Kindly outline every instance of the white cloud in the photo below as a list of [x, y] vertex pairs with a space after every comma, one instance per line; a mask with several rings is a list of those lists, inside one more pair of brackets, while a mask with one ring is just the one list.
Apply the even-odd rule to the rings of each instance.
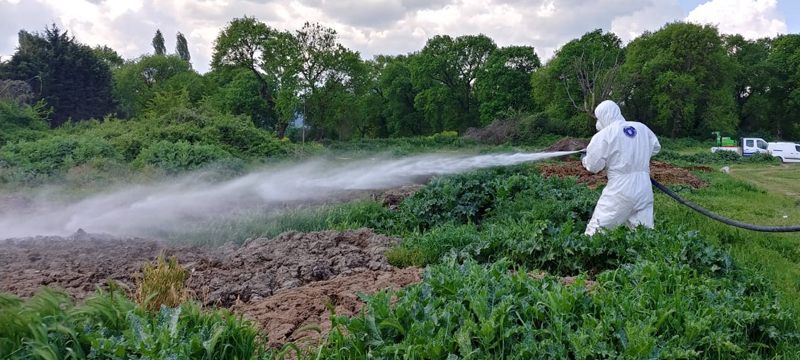
[[[233, 18], [245, 15], [253, 16], [278, 29], [294, 31], [302, 27], [304, 21], [317, 22], [336, 29], [343, 44], [369, 58], [374, 55], [407, 53], [420, 50], [429, 38], [438, 34], [458, 35], [483, 33], [501, 45], [532, 45], [544, 61], [566, 42], [598, 28], [615, 32], [626, 42], [648, 30], [657, 30], [667, 22], [681, 19], [684, 15], [677, 0], [363, 0], [104, 0], [0, 0], [0, 12], [5, 20], [0, 23], [0, 54], [11, 55], [16, 47], [16, 33], [21, 29], [40, 31], [52, 21], [71, 31], [81, 42], [91, 45], [109, 45], [128, 59], [152, 52], [151, 39], [156, 29], [160, 29], [165, 37], [168, 51], [173, 52], [176, 32], [187, 35], [194, 67], [203, 72], [208, 70], [214, 40], [221, 29]], [[725, 19], [719, 25], [724, 32], [740, 32], [748, 36], [763, 36], [786, 31], [786, 26], [777, 11], [775, 0], [714, 0], [700, 6], [688, 16], [693, 21]]]
[[680, 18], [683, 14], [676, 0], [671, 0], [665, 1], [658, 0], [651, 1], [649, 5], [629, 14], [617, 17], [612, 22], [610, 30], [619, 36], [624, 42], [628, 42], [639, 36], [646, 31], [652, 31], [658, 29], [666, 23]]
[[770, 37], [787, 32], [787, 27], [784, 16], [780, 13], [777, 7], [777, 0], [712, 0], [700, 5], [689, 13], [685, 20], [696, 23], [717, 25], [721, 33], [740, 34], [746, 38], [753, 38]]

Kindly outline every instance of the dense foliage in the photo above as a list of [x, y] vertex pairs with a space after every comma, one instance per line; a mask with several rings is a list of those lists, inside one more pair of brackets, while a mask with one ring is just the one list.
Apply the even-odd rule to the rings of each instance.
[[590, 238], [582, 235], [584, 224], [574, 218], [584, 219], [597, 193], [570, 181], [542, 178], [526, 168], [482, 171], [437, 181], [404, 202], [397, 212], [377, 212], [367, 220], [392, 232], [406, 234], [403, 243], [386, 254], [395, 264], [429, 264], [422, 282], [396, 292], [382, 292], [365, 298], [368, 306], [358, 317], [334, 319], [335, 328], [321, 352], [324, 358], [463, 358], [484, 359], [507, 358], [564, 358], [587, 359], [610, 358], [781, 358], [797, 352], [800, 336], [794, 314], [778, 303], [770, 284], [758, 275], [737, 267], [725, 250], [708, 242], [698, 233], [670, 225], [651, 230], [630, 231], [623, 228]]
[[[154, 52], [124, 62], [114, 50], [101, 45], [91, 50], [57, 28], [47, 28], [43, 35], [21, 31], [19, 49], [10, 60], [0, 64], [0, 77], [26, 82], [33, 91], [33, 101], [43, 99], [54, 111], [47, 118], [54, 127], [69, 120], [99, 119], [110, 113], [123, 118], [139, 118], [155, 95], [164, 91], [187, 91], [192, 105], [207, 104], [222, 113], [248, 116], [255, 125], [281, 138], [301, 127], [309, 139], [330, 139], [428, 135], [444, 131], [463, 131], [502, 119], [534, 119], [539, 132], [586, 136], [593, 132], [593, 108], [601, 101], [609, 98], [622, 102], [625, 116], [649, 124], [659, 135], [707, 138], [711, 131], [758, 133], [788, 140], [799, 135], [797, 113], [798, 34], [783, 35], [772, 39], [748, 40], [738, 35], [720, 35], [715, 27], [672, 22], [656, 32], [647, 32], [624, 46], [617, 35], [596, 30], [564, 44], [544, 66], [530, 45], [499, 47], [486, 35], [434, 36], [417, 52], [364, 60], [340, 43], [336, 31], [317, 23], [307, 23], [297, 31], [280, 31], [253, 17], [234, 18], [220, 33], [214, 45], [211, 71], [203, 75], [192, 70], [185, 37], [178, 32], [175, 55], [167, 54], [160, 31], [153, 39]], [[54, 71], [68, 66], [72, 71]]]
[[108, 292], [101, 292], [77, 306], [66, 294], [44, 290], [32, 298], [23, 300], [7, 295], [0, 295], [0, 357], [20, 359], [236, 359], [272, 358], [272, 354], [267, 351], [255, 327], [224, 310], [204, 311], [192, 303], [185, 303], [177, 307], [161, 307], [158, 311], [148, 312], [127, 299], [119, 290]]
[[36, 101], [43, 100], [54, 109], [49, 121], [51, 126], [58, 126], [71, 119], [78, 120], [100, 118], [113, 111], [111, 72], [105, 62], [99, 59], [91, 48], [79, 43], [66, 32], [53, 25], [42, 34], [20, 31], [17, 51], [7, 63], [0, 63], [0, 79], [13, 79], [27, 82], [33, 90]]

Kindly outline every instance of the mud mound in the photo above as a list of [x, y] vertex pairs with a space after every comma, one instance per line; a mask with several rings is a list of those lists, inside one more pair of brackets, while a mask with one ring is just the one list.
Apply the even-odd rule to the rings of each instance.
[[307, 233], [289, 232], [272, 239], [258, 239], [247, 242], [241, 247], [226, 255], [218, 264], [210, 263], [198, 263], [191, 269], [192, 273], [187, 284], [195, 292], [195, 297], [207, 305], [230, 306], [238, 302], [247, 302], [270, 296], [279, 290], [301, 286], [311, 282], [327, 280], [339, 275], [347, 275], [370, 270], [374, 271], [391, 269], [383, 254], [391, 245], [397, 244], [398, 239], [376, 234], [367, 228], [342, 232], [330, 231]]
[[583, 139], [574, 138], [566, 137], [558, 141], [546, 149], [544, 150], [548, 152], [561, 151], [575, 151], [584, 149], [589, 145], [589, 140]]
[[91, 235], [80, 231], [71, 237], [41, 237], [0, 241], [0, 291], [6, 291], [25, 297], [31, 296], [44, 285], [63, 289], [76, 298], [81, 299], [93, 293], [97, 286], [105, 285], [109, 278], [132, 290], [135, 276], [145, 262], [153, 260], [163, 251], [176, 254], [180, 263], [194, 263], [200, 259], [209, 260], [213, 256], [205, 250], [192, 248], [173, 248], [169, 250], [165, 245], [155, 241], [142, 239], [121, 239], [100, 235]]
[[[606, 183], [607, 179], [605, 171], [595, 174], [588, 172], [582, 165], [580, 161], [574, 160], [569, 161], [541, 164], [537, 166], [540, 172], [546, 176], [556, 176], [561, 178], [570, 177], [577, 177], [579, 182], [584, 183], [593, 188]], [[653, 161], [650, 168], [652, 177], [658, 181], [665, 184], [680, 185], [687, 185], [695, 188], [699, 188], [707, 185], [704, 181], [689, 172], [689, 170], [671, 165], [663, 162]]]
[[387, 190], [372, 197], [377, 201], [381, 203], [386, 207], [393, 210], [406, 199], [424, 187], [424, 185], [409, 185]]
[[318, 327], [324, 336], [330, 329], [330, 307], [332, 307], [337, 315], [352, 315], [357, 313], [364, 304], [358, 297], [359, 293], [371, 294], [383, 289], [396, 289], [421, 281], [421, 270], [416, 268], [406, 268], [375, 271], [367, 271], [356, 274], [339, 276], [330, 280], [316, 282], [292, 289], [283, 290], [268, 298], [235, 306], [233, 310], [256, 322], [263, 332], [267, 334], [271, 346], [279, 346], [290, 341], [312, 341], [320, 338], [320, 333], [303, 328], [309, 325]]
[[104, 286], [110, 278], [128, 289], [134, 289], [134, 279], [139, 274], [144, 263], [154, 260], [160, 254], [177, 257], [178, 261], [191, 272], [187, 284], [194, 298], [207, 305], [230, 306], [237, 302], [245, 302], [269, 296], [280, 290], [301, 286], [313, 281], [327, 280], [336, 276], [368, 271], [388, 270], [392, 268], [383, 255], [384, 251], [399, 240], [376, 234], [366, 228], [344, 232], [330, 231], [310, 233], [286, 233], [272, 239], [255, 239], [239, 247], [231, 245], [219, 248], [176, 247], [155, 241], [135, 238], [123, 239], [100, 235], [92, 235], [81, 232], [69, 237], [41, 237], [0, 241], [0, 290], [27, 297], [43, 286], [61, 288], [80, 300], [93, 293], [97, 286]]

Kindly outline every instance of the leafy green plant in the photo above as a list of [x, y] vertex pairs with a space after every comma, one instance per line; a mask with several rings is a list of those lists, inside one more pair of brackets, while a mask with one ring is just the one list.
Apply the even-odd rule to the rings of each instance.
[[195, 169], [220, 159], [230, 156], [230, 154], [219, 147], [212, 145], [192, 144], [187, 142], [181, 141], [173, 143], [168, 141], [159, 141], [142, 150], [137, 159], [137, 163], [152, 165], [174, 173], [179, 171]]
[[102, 139], [85, 136], [59, 135], [32, 141], [23, 141], [6, 145], [0, 148], [0, 160], [24, 173], [35, 175], [49, 176], [62, 173], [72, 166], [81, 165], [98, 158], [111, 159], [121, 159], [121, 156], [110, 143]]
[[324, 358], [417, 358], [444, 359], [453, 357], [479, 359], [518, 358], [700, 358], [718, 359], [754, 356], [774, 357], [787, 356], [797, 350], [798, 329], [790, 315], [778, 306], [768, 292], [759, 291], [759, 280], [751, 278], [744, 282], [734, 278], [708, 278], [684, 266], [673, 266], [660, 261], [645, 261], [602, 273], [594, 286], [589, 286], [585, 277], [579, 277], [571, 284], [563, 284], [556, 278], [545, 276], [541, 281], [528, 276], [524, 269], [516, 269], [508, 259], [485, 267], [470, 260], [460, 263], [452, 261], [429, 267], [422, 282], [394, 293], [382, 292], [366, 297], [367, 305], [358, 317], [335, 317], [334, 329], [321, 353]]
[[226, 310], [202, 311], [197, 305], [186, 303], [176, 307], [162, 307], [153, 313], [140, 308], [117, 290], [107, 292], [101, 291], [78, 306], [66, 294], [49, 290], [43, 290], [32, 298], [24, 300], [8, 295], [0, 295], [0, 358], [29, 359], [263, 359], [282, 358], [289, 349], [266, 349], [266, 342], [251, 323], [233, 315]]

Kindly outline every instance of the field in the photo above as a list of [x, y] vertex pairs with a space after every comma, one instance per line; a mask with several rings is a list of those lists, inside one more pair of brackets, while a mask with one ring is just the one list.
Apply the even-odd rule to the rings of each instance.
[[[800, 350], [800, 236], [792, 234], [763, 234], [733, 229], [706, 219], [661, 194], [656, 194], [656, 230], [618, 229], [590, 238], [581, 235], [602, 187], [603, 176], [590, 176], [569, 159], [478, 170], [426, 180], [424, 186], [404, 186], [289, 210], [278, 216], [257, 212], [196, 227], [170, 237], [146, 239], [78, 232], [70, 236], [0, 240], [0, 253], [0, 305], [0, 355], [13, 358], [176, 358], [451, 359], [546, 358], [793, 359]], [[796, 196], [800, 187], [790, 181], [800, 168], [760, 160], [732, 163], [729, 175], [717, 170], [728, 162], [681, 150], [653, 162], [653, 175], [685, 197], [713, 211], [743, 221], [766, 225], [792, 225], [800, 220]], [[339, 144], [339, 156], [353, 156], [361, 145]], [[175, 262], [155, 259], [174, 256]], [[41, 291], [44, 285], [61, 290]]]

